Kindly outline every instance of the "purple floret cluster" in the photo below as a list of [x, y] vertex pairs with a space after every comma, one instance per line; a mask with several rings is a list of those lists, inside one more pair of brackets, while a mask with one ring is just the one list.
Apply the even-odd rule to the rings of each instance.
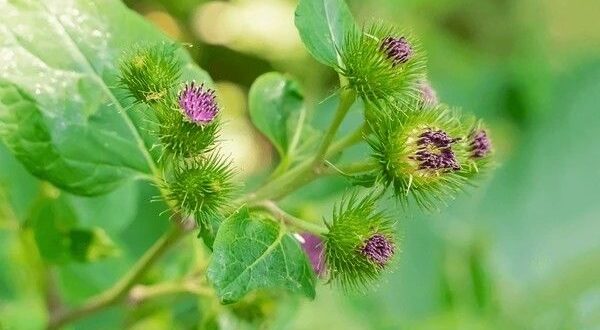
[[207, 88], [202, 84], [198, 86], [193, 82], [186, 84], [185, 88], [180, 92], [178, 100], [179, 105], [190, 121], [197, 124], [207, 124], [213, 121], [213, 119], [217, 116], [219, 109], [217, 104], [214, 90]]
[[459, 170], [460, 166], [452, 149], [452, 145], [459, 140], [457, 139], [453, 139], [445, 132], [441, 130], [434, 130], [428, 129], [420, 135], [417, 142], [418, 148], [416, 153], [412, 158], [419, 162], [419, 169], [440, 170]]
[[380, 234], [375, 234], [365, 241], [363, 245], [360, 250], [363, 256], [367, 257], [369, 260], [380, 266], [385, 266], [390, 260], [393, 257], [395, 249], [394, 244], [384, 236]]
[[393, 62], [393, 66], [406, 63], [411, 57], [413, 53], [413, 50], [408, 41], [405, 37], [401, 37], [397, 38], [393, 37], [386, 37], [383, 41], [380, 47], [381, 51], [385, 52], [386, 56]]

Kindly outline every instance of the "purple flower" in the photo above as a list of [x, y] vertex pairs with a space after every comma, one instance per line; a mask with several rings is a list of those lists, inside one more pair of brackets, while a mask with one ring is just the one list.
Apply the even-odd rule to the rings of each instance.
[[489, 154], [492, 147], [491, 142], [487, 135], [486, 131], [482, 129], [470, 133], [472, 134], [469, 136], [470, 144], [471, 158], [482, 158]]
[[445, 131], [437, 130], [426, 129], [419, 137], [417, 144], [418, 148], [414, 156], [410, 158], [419, 161], [419, 169], [442, 170], [459, 170], [460, 166], [452, 149], [452, 145], [460, 139], [451, 138]]
[[365, 241], [363, 245], [360, 250], [361, 254], [366, 257], [371, 261], [375, 263], [380, 266], [385, 266], [393, 256], [395, 251], [395, 247], [393, 243], [389, 241], [386, 237], [380, 234], [375, 234]]
[[323, 254], [323, 244], [321, 238], [310, 233], [302, 233], [301, 236], [304, 241], [301, 245], [304, 250], [308, 256], [312, 266], [316, 274], [320, 276], [324, 275], [325, 268]]
[[179, 105], [191, 122], [198, 124], [206, 124], [211, 122], [215, 118], [218, 113], [219, 109], [217, 104], [214, 90], [207, 88], [202, 83], [199, 87], [192, 82], [185, 85], [185, 88], [180, 93], [178, 99]]
[[428, 105], [433, 106], [438, 104], [439, 103], [436, 91], [432, 88], [432, 87], [428, 82], [424, 81], [419, 84], [419, 89], [421, 96], [421, 98], [426, 105]]
[[410, 59], [413, 53], [413, 50], [405, 37], [396, 38], [394, 37], [386, 37], [383, 41], [380, 47], [380, 50], [385, 52], [388, 58], [393, 61], [393, 66], [405, 63]]

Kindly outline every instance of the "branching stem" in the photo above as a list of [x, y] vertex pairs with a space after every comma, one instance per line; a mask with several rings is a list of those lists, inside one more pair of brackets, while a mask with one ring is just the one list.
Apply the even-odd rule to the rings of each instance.
[[[319, 235], [326, 232], [326, 228], [320, 224], [311, 223], [293, 216], [280, 209], [272, 200], [278, 199], [298, 189], [321, 175], [325, 174], [324, 160], [339, 153], [346, 148], [362, 140], [364, 126], [335, 142], [334, 141], [340, 126], [356, 98], [355, 92], [347, 89], [342, 89], [340, 102], [330, 125], [314, 157], [298, 165], [287, 172], [283, 170], [274, 177], [274, 179], [254, 193], [236, 201], [236, 205], [251, 204], [261, 207], [268, 211], [281, 220], [299, 229], [305, 230]], [[58, 310], [51, 314], [47, 329], [54, 330], [119, 303], [131, 294], [131, 289], [137, 284], [147, 271], [166, 251], [189, 233], [190, 229], [178, 224], [171, 227], [138, 261], [129, 272], [113, 286], [104, 292], [91, 298], [81, 306], [70, 310]], [[160, 286], [150, 289], [150, 295], [168, 293], [172, 291], [183, 290], [180, 286], [165, 284], [164, 288]], [[149, 179], [160, 187], [161, 176], [157, 169], [153, 169], [153, 177]], [[170, 209], [176, 212], [174, 205], [169, 205]], [[161, 188], [161, 194], [164, 200], [165, 195]]]
[[316, 154], [313, 159], [312, 164], [313, 166], [318, 164], [322, 161], [326, 154], [337, 133], [340, 126], [347, 114], [350, 109], [356, 98], [356, 94], [353, 90], [347, 89], [342, 89], [341, 91], [340, 102], [334, 116], [333, 120], [330, 125], [326, 132], [322, 142]]
[[167, 296], [181, 294], [190, 294], [200, 296], [206, 296], [210, 297], [214, 295], [211, 289], [199, 285], [200, 279], [196, 278], [190, 278], [182, 281], [172, 282], [166, 282], [153, 285], [137, 285], [131, 289], [128, 295], [128, 302], [133, 305], [138, 305], [146, 301]]
[[256, 205], [258, 207], [267, 211], [275, 217], [281, 221], [298, 229], [310, 232], [317, 235], [321, 235], [327, 232], [327, 228], [321, 225], [301, 219], [289, 214], [283, 210], [273, 201], [268, 200]]
[[[363, 135], [364, 125], [360, 127], [353, 132], [335, 142], [332, 142], [339, 127], [355, 98], [354, 93], [343, 96], [334, 119], [328, 130], [327, 136], [319, 147], [319, 151], [316, 156], [299, 164], [284, 174], [268, 183], [253, 193], [240, 200], [235, 204], [241, 204], [246, 203], [250, 204], [268, 199], [277, 200], [311, 182], [319, 176], [324, 174], [324, 160], [338, 154], [346, 148], [362, 141]], [[325, 150], [324, 154], [321, 150]]]
[[177, 224], [172, 226], [166, 233], [153, 244], [124, 277], [120, 280], [108, 290], [96, 296], [91, 298], [81, 306], [71, 310], [63, 311], [51, 316], [47, 329], [59, 329], [65, 325], [83, 318], [120, 302], [127, 295], [129, 291], [144, 275], [149, 268], [172, 246], [189, 232], [185, 227]]
[[377, 168], [378, 165], [372, 161], [368, 160], [369, 161], [361, 161], [345, 165], [335, 166], [332, 164], [327, 164], [327, 168], [323, 172], [324, 175], [333, 175], [337, 174], [350, 175], [354, 175], [370, 171]]

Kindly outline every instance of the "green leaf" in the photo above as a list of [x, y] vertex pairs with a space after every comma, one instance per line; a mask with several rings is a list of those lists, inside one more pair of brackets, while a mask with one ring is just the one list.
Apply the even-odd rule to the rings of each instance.
[[91, 262], [99, 260], [115, 255], [118, 250], [116, 246], [103, 229], [96, 227], [89, 229], [80, 226], [78, 216], [68, 197], [46, 184], [42, 186], [41, 194], [32, 206], [32, 212], [26, 220], [26, 226], [32, 229], [33, 235], [40, 254], [45, 261], [57, 264], [65, 264], [73, 261], [82, 262]]
[[253, 84], [250, 90], [249, 97], [249, 110], [251, 119], [254, 124], [273, 144], [282, 158], [287, 155], [292, 154], [298, 145], [303, 126], [306, 119], [306, 109], [304, 106], [304, 97], [299, 85], [296, 81], [284, 75], [274, 72], [261, 75]]
[[215, 287], [217, 295], [223, 303], [232, 303], [237, 301], [250, 291], [258, 289], [285, 289], [291, 292], [303, 294], [313, 299], [315, 294], [315, 276], [305, 255], [296, 240], [286, 232], [285, 227], [279, 223], [255, 214], [251, 214], [244, 208], [225, 221], [220, 228], [213, 246], [214, 250], [207, 272], [208, 277]]
[[320, 62], [329, 66], [334, 67], [341, 65], [340, 59], [338, 53], [342, 46], [345, 38], [347, 34], [356, 28], [353, 17], [349, 9], [344, 0], [300, 0], [296, 10], [295, 23], [303, 42], [312, 56]]
[[[82, 195], [97, 195], [113, 190], [127, 180], [156, 171], [155, 159], [159, 156], [149, 151], [154, 142], [147, 129], [148, 123], [141, 106], [131, 107], [124, 93], [116, 87], [117, 63], [124, 50], [137, 43], [150, 43], [165, 40], [164, 36], [154, 27], [116, 0], [102, 1], [101, 5], [94, 1], [78, 0], [57, 0], [49, 1], [24, 0], [15, 2], [0, 2], [0, 102], [0, 136], [10, 150], [31, 173], [67, 191]], [[181, 51], [179, 55], [184, 66], [183, 78], [202, 82], [210, 81], [208, 75], [192, 64], [188, 55]]]
[[76, 215], [62, 196], [48, 196], [55, 193], [53, 188], [48, 188], [44, 187], [44, 190], [53, 190], [49, 191], [47, 196], [40, 197], [34, 204], [33, 209], [30, 215], [26, 220], [26, 225], [32, 229], [35, 241], [41, 256], [47, 262], [58, 264], [63, 264], [70, 261], [70, 242], [69, 233], [76, 226], [77, 222]]

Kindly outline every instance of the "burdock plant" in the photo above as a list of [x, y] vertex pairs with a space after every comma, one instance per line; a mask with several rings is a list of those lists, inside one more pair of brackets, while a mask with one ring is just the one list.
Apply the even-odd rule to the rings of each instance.
[[[124, 125], [102, 124], [103, 134], [82, 136], [82, 149], [97, 145], [99, 152], [85, 149], [85, 162], [70, 158], [73, 147], [48, 149], [53, 153], [51, 165], [33, 167], [36, 174], [72, 192], [92, 195], [112, 190], [136, 170], [156, 186], [158, 200], [163, 202], [175, 225], [149, 249], [131, 271], [111, 289], [72, 310], [62, 309], [51, 316], [49, 328], [57, 328], [130, 297], [135, 303], [145, 296], [145, 290], [130, 291], [160, 255], [194, 228], [206, 248], [206, 253], [196, 257], [180, 289], [226, 304], [241, 301], [249, 292], [255, 299], [264, 293], [282, 290], [314, 297], [317, 271], [322, 280], [348, 290], [367, 290], [394, 267], [394, 260], [401, 258], [397, 229], [401, 219], [393, 209], [400, 203], [407, 212], [413, 204], [429, 210], [438, 208], [491, 168], [493, 153], [490, 131], [483, 123], [441, 102], [427, 80], [425, 54], [415, 34], [387, 23], [357, 25], [343, 0], [320, 1], [300, 0], [296, 12], [296, 26], [307, 49], [319, 62], [330, 67], [340, 78], [334, 98], [337, 105], [330, 122], [322, 132], [311, 125], [312, 104], [305, 101], [301, 85], [287, 74], [268, 73], [258, 78], [250, 90], [249, 115], [256, 127], [274, 145], [280, 160], [272, 173], [253, 180], [256, 184], [246, 186], [236, 178], [236, 170], [220, 146], [222, 108], [218, 92], [207, 75], [187, 63], [185, 52], [179, 45], [166, 41], [140, 42], [121, 54], [119, 61], [106, 67], [118, 68], [116, 89], [126, 97], [119, 104], [89, 116], [89, 125], [103, 118], [122, 118]], [[291, 209], [285, 210], [279, 201], [310, 183], [332, 175], [347, 179], [346, 193], [333, 207], [331, 217], [302, 214], [294, 203], [285, 204]], [[340, 130], [351, 108], [362, 108], [365, 120], [342, 134]], [[39, 143], [10, 139], [12, 148], [41, 147], [57, 142], [43, 133], [27, 137], [44, 139]], [[20, 89], [6, 89], [12, 103], [17, 108], [35, 104], [33, 99], [20, 97]], [[360, 144], [364, 145], [356, 162], [340, 157], [346, 150]], [[248, 315], [243, 303], [234, 308], [214, 307], [218, 313]], [[105, 140], [127, 146], [123, 153], [114, 153]], [[60, 122], [61, 130], [85, 127], [78, 122], [70, 126]], [[80, 175], [71, 181], [61, 181], [67, 173]], [[36, 154], [18, 151], [26, 162]], [[105, 161], [96, 168], [87, 164], [98, 159]], [[2, 134], [9, 134], [14, 126], [7, 125]], [[98, 178], [102, 185], [93, 186], [89, 183]], [[45, 127], [40, 119], [31, 124]], [[104, 86], [102, 93], [114, 92]], [[100, 158], [110, 152], [111, 159]], [[309, 260], [302, 246], [311, 254]]]
[[[299, 84], [288, 76], [272, 72], [260, 77], [252, 87], [249, 102], [252, 121], [277, 148], [282, 161], [270, 176], [254, 191], [245, 191], [243, 185], [234, 182], [235, 169], [219, 149], [220, 113], [218, 94], [208, 81], [181, 81], [173, 45], [164, 43], [142, 47], [125, 56], [121, 66], [121, 84], [136, 103], [145, 104], [161, 154], [162, 174], [159, 187], [174, 216], [180, 219], [195, 219], [200, 231], [199, 236], [213, 253], [206, 275], [222, 303], [236, 302], [250, 291], [268, 288], [286, 289], [313, 297], [316, 275], [346, 290], [365, 290], [390, 269], [400, 250], [394, 213], [386, 209], [386, 199], [395, 199], [408, 208], [413, 202], [426, 209], [436, 208], [461, 190], [487, 167], [492, 148], [487, 129], [479, 120], [464, 120], [460, 112], [440, 102], [427, 80], [424, 51], [414, 34], [384, 23], [371, 24], [358, 29], [348, 15], [344, 31], [322, 33], [313, 27], [323, 12], [313, 12], [312, 1], [302, 0], [298, 6], [296, 23], [307, 48], [317, 59], [330, 66], [340, 75], [337, 109], [330, 124], [316, 144]], [[341, 175], [360, 185], [350, 186], [341, 201], [334, 206], [332, 217], [323, 223], [293, 215], [279, 206], [278, 201], [314, 180], [331, 175]], [[359, 100], [365, 111], [365, 121], [345, 136], [338, 137], [338, 131], [352, 105]], [[338, 156], [348, 148], [364, 142], [372, 150], [356, 163], [339, 163]], [[346, 10], [343, 3], [339, 2], [341, 16]]]

